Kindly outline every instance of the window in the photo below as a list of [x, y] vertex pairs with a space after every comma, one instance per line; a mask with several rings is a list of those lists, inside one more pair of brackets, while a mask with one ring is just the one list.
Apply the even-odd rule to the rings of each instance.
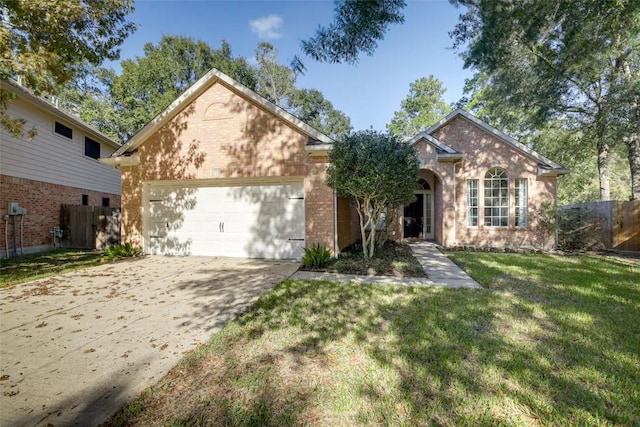
[[102, 206], [105, 207], [109, 207], [110, 201], [110, 199], [108, 198], [102, 198]]
[[467, 225], [472, 227], [478, 226], [478, 201], [478, 185], [479, 183], [477, 179], [468, 179], [467, 182]]
[[515, 227], [527, 227], [527, 179], [516, 179], [515, 194], [516, 203], [515, 218]]
[[94, 159], [98, 159], [100, 156], [100, 144], [97, 142], [91, 139], [92, 138], [85, 137], [85, 145], [84, 152], [85, 156], [90, 157]]
[[508, 177], [506, 171], [500, 168], [492, 168], [486, 173], [484, 181], [484, 225], [494, 227], [507, 227], [509, 223], [509, 207], [508, 184]]
[[88, 205], [88, 197], [90, 197], [86, 194], [83, 194], [82, 197], [82, 205]]
[[56, 121], [55, 120], [54, 131], [55, 133], [60, 135], [66, 138], [71, 139], [73, 138], [73, 132], [71, 128], [63, 124]]

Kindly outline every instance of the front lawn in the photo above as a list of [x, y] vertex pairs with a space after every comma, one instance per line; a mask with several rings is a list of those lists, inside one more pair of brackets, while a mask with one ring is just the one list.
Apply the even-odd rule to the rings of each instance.
[[43, 253], [23, 256], [19, 257], [0, 260], [0, 288], [19, 283], [77, 270], [93, 266], [98, 265], [101, 254], [96, 252], [68, 249], [61, 249]]
[[485, 289], [416, 288], [286, 280], [260, 299], [249, 313], [228, 325], [190, 355], [167, 376], [113, 418], [110, 425], [336, 425], [506, 425], [640, 425], [640, 267], [612, 258], [582, 256], [566, 257], [543, 255], [453, 253], [452, 258], [484, 285]]

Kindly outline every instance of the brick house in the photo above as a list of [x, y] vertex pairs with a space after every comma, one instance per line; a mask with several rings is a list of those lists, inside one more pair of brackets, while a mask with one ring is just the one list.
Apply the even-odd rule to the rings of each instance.
[[[53, 104], [12, 81], [1, 81], [2, 88], [15, 93], [17, 97], [8, 103], [6, 113], [9, 117], [25, 119], [24, 130], [36, 129], [37, 134], [31, 139], [16, 137], [0, 125], [0, 216], [3, 220], [0, 232], [4, 238], [0, 239], [0, 256], [6, 257], [7, 241], [12, 256], [14, 237], [13, 221], [16, 221], [16, 247], [20, 247], [20, 237], [24, 238], [23, 250], [25, 254], [52, 249], [53, 241], [50, 231], [59, 224], [61, 204], [120, 207], [120, 172], [112, 167], [99, 162], [98, 158], [109, 156], [119, 147], [117, 143], [76, 118], [59, 109]], [[26, 210], [25, 215], [10, 216], [5, 220], [10, 203], [16, 203]]]
[[[253, 258], [301, 258], [303, 247], [320, 243], [338, 252], [358, 238], [357, 216], [348, 200], [337, 197], [325, 183], [329, 152], [334, 141], [214, 68], [205, 75], [110, 157], [100, 161], [122, 169], [123, 239], [138, 245], [147, 253], [246, 257]], [[533, 233], [530, 223], [522, 219], [541, 200], [555, 201], [555, 177], [567, 171], [464, 112], [458, 111], [413, 140], [422, 162], [417, 202], [405, 208], [394, 228], [394, 236], [433, 239], [446, 245], [466, 243], [519, 244]], [[466, 186], [477, 192], [487, 188], [484, 178], [491, 169], [491, 183], [496, 182], [496, 191], [504, 191], [503, 184], [508, 188], [509, 196], [495, 196], [497, 210], [508, 200], [506, 210], [495, 216], [482, 213], [487, 204], [477, 196], [473, 205], [467, 203]], [[474, 225], [468, 227], [464, 213], [467, 208], [476, 213]], [[524, 209], [512, 194], [518, 188], [517, 200], [530, 202]], [[519, 214], [517, 225], [513, 217], [517, 207]]]

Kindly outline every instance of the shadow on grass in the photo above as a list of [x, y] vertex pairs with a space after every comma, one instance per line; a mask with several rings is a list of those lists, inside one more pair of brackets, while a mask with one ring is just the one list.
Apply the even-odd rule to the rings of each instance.
[[[172, 392], [153, 391], [145, 404], [151, 410], [140, 423], [164, 419], [152, 408], [175, 406], [168, 418], [181, 425], [360, 425], [522, 425], [611, 424], [634, 425], [639, 423], [640, 391], [639, 333], [637, 315], [640, 304], [636, 268], [583, 257], [570, 262], [546, 256], [533, 257], [466, 254], [457, 260], [489, 289], [475, 290], [358, 285], [311, 281], [285, 281], [266, 294], [243, 317], [225, 327], [170, 375]], [[199, 390], [195, 398], [187, 398], [174, 388]]]

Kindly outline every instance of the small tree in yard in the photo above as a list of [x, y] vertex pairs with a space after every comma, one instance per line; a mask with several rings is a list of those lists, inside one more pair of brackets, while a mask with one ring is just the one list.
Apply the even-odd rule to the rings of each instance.
[[[385, 210], [390, 211], [415, 200], [414, 193], [418, 169], [418, 161], [413, 146], [400, 141], [392, 135], [372, 130], [354, 132], [343, 140], [335, 143], [329, 157], [331, 163], [328, 169], [328, 185], [336, 191], [338, 195], [349, 198], [355, 202], [359, 218], [363, 247], [364, 258], [368, 259], [374, 256], [376, 244], [376, 227]], [[367, 236], [367, 230], [370, 226], [370, 232]]]

